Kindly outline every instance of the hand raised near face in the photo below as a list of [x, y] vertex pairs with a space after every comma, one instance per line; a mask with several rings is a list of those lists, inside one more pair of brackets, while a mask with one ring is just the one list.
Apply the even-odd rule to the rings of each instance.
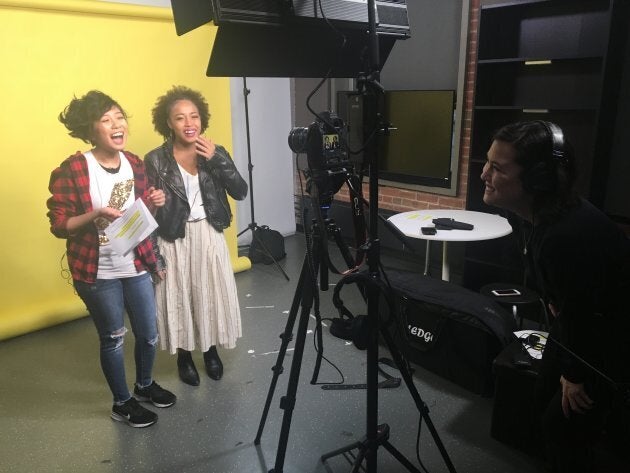
[[196, 144], [196, 150], [198, 154], [209, 160], [214, 156], [215, 150], [215, 145], [212, 140], [204, 137], [200, 135], [197, 137]]
[[161, 207], [165, 205], [166, 198], [164, 193], [162, 189], [156, 189], [152, 185], [147, 191], [147, 197], [149, 204], [155, 207]]

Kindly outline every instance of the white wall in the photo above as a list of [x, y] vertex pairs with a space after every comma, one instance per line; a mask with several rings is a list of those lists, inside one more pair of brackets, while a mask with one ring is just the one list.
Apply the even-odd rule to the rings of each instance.
[[[290, 79], [284, 78], [247, 78], [249, 122], [251, 157], [253, 168], [254, 217], [258, 225], [266, 225], [286, 236], [295, 233], [295, 223], [293, 189], [293, 155], [287, 143], [288, 136], [291, 126]], [[248, 179], [247, 140], [243, 78], [232, 78], [230, 82], [231, 88], [233, 151], [233, 156], [239, 170], [245, 179]], [[246, 200], [238, 204], [237, 221], [239, 232], [247, 227], [251, 220], [249, 195]], [[239, 245], [251, 242], [251, 232], [247, 231], [239, 239]]]

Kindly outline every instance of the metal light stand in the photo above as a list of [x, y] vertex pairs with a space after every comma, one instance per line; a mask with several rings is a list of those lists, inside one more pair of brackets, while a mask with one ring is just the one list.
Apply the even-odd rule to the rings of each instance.
[[[416, 467], [388, 442], [389, 428], [387, 424], [378, 425], [378, 337], [381, 332], [379, 317], [379, 290], [369, 290], [367, 304], [367, 326], [368, 334], [367, 357], [367, 395], [366, 434], [363, 440], [322, 455], [322, 461], [332, 457], [355, 449], [359, 450], [352, 471], [354, 473], [359, 471], [365, 458], [367, 473], [377, 473], [377, 451], [380, 446], [384, 447], [410, 472], [421, 472]], [[364, 99], [364, 136], [371, 136], [365, 130], [377, 130], [382, 128], [379, 123], [377, 104], [377, 97], [384, 90], [380, 84], [380, 70], [379, 45], [376, 31], [375, 0], [368, 0], [369, 41], [370, 61], [368, 72], [363, 84], [365, 88]], [[367, 246], [367, 257], [369, 276], [371, 280], [379, 280], [380, 256], [380, 242], [378, 238], [378, 178], [377, 137], [378, 133], [374, 133], [375, 138], [367, 145], [365, 156], [369, 156], [369, 240]], [[450, 473], [456, 473], [455, 469], [429, 417], [427, 405], [422, 401], [401, 355], [387, 330], [383, 330], [382, 334], [416, 404], [432, 435]]]
[[[379, 303], [379, 291], [369, 291], [367, 304], [368, 328], [367, 366], [366, 447], [365, 458], [368, 473], [377, 473], [377, 451], [379, 443], [378, 408], [378, 349], [379, 317], [378, 313]], [[370, 59], [367, 79], [365, 85], [367, 91], [364, 110], [364, 129], [370, 129], [375, 130], [378, 125], [377, 94], [381, 94], [382, 88], [380, 84], [380, 69], [379, 44], [376, 32], [376, 9], [374, 0], [368, 0], [369, 43]], [[370, 279], [379, 279], [380, 256], [380, 242], [378, 238], [378, 194], [377, 132], [373, 141], [368, 145], [366, 155], [370, 158], [369, 167], [369, 233], [370, 239], [367, 250], [367, 260]]]
[[243, 91], [245, 108], [246, 130], [248, 165], [249, 194], [250, 202], [250, 213], [251, 221], [246, 228], [237, 234], [237, 238], [250, 229], [252, 233], [252, 244], [255, 240], [260, 246], [266, 255], [270, 257], [275, 265], [282, 273], [287, 281], [291, 280], [285, 271], [271, 254], [263, 242], [257, 235], [256, 230], [260, 228], [255, 220], [254, 207], [253, 176], [253, 166], [251, 156], [251, 147], [248, 103], [248, 96], [250, 91], [247, 87], [246, 77], [243, 77]]
[[[281, 398], [280, 407], [284, 412], [275, 465], [268, 473], [283, 473], [290, 426], [295, 405], [297, 388], [311, 308], [316, 297], [318, 269], [327, 270], [324, 266], [325, 258], [321, 259], [322, 241], [326, 237], [327, 225], [320, 223], [314, 227], [318, 234], [312, 241], [313, 247], [309, 243], [285, 328], [280, 337], [282, 341], [276, 362], [272, 369], [273, 376], [254, 443], [259, 445], [279, 375], [283, 372], [283, 362], [289, 343], [293, 337], [292, 331], [300, 309], [298, 328], [286, 396]], [[352, 472], [364, 471], [377, 473], [377, 451], [380, 446], [386, 448], [409, 472], [422, 473], [389, 442], [389, 425], [378, 423], [378, 338], [381, 331], [379, 325], [379, 290], [367, 290], [367, 394], [366, 435], [363, 440], [321, 456], [322, 461], [354, 449], [359, 449]], [[368, 74], [361, 83], [370, 100], [364, 100], [364, 125], [367, 130], [382, 129], [379, 123], [376, 97], [382, 90], [378, 68], [380, 63], [378, 39], [376, 33], [375, 0], [368, 0], [370, 65]], [[378, 239], [378, 170], [376, 152], [377, 147], [376, 140], [372, 140], [366, 150], [370, 165], [369, 194], [369, 231], [370, 239], [364, 246], [367, 256], [369, 282], [378, 285], [380, 262], [380, 243]], [[427, 425], [450, 473], [457, 473], [428, 415], [428, 409], [415, 388], [411, 374], [401, 354], [387, 330], [383, 330], [382, 334], [423, 419]], [[367, 469], [363, 469], [362, 464], [365, 459]], [[322, 323], [319, 318], [316, 323]]]

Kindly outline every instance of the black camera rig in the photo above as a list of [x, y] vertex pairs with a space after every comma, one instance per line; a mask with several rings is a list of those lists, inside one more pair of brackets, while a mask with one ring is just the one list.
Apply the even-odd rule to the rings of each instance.
[[334, 196], [354, 170], [353, 164], [349, 158], [346, 145], [347, 141], [346, 127], [343, 121], [333, 113], [328, 111], [318, 114], [315, 121], [307, 127], [296, 127], [291, 130], [288, 137], [288, 145], [294, 153], [306, 153], [308, 168], [303, 171], [307, 181], [307, 191], [312, 197], [315, 185], [321, 207], [329, 207]]

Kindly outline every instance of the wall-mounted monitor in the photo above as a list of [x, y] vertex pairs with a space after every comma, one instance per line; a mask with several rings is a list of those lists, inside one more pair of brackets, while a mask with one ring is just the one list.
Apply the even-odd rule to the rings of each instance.
[[[388, 181], [427, 186], [449, 188], [451, 184], [451, 161], [453, 141], [455, 98], [455, 90], [397, 90], [385, 92], [382, 99], [381, 111], [383, 118], [390, 126], [389, 134], [379, 135], [378, 159], [379, 177]], [[356, 92], [338, 92], [338, 114], [348, 125], [348, 138], [350, 149], [355, 150], [362, 149], [363, 133], [363, 108], [360, 94]], [[358, 163], [365, 159], [363, 155], [353, 156], [353, 161]]]
[[383, 116], [391, 125], [392, 131], [379, 139], [379, 162], [380, 178], [392, 181], [444, 187], [450, 187], [451, 171], [451, 160], [453, 141], [455, 90], [401, 90], [384, 92]]

